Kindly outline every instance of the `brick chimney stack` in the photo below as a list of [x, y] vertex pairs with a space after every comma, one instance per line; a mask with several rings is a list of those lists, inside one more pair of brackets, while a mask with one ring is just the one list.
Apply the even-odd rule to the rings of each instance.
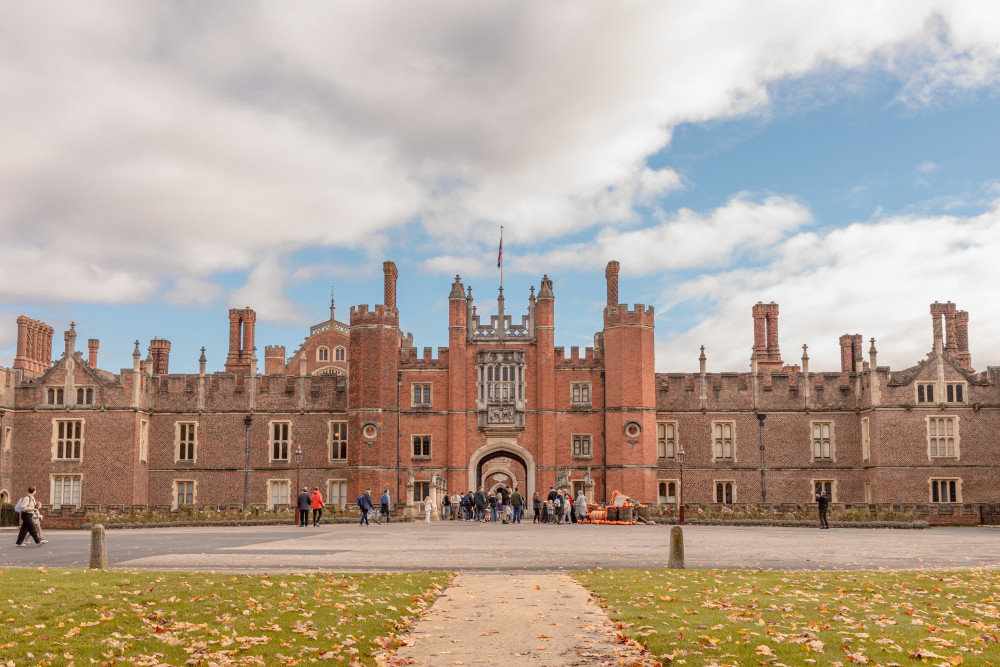
[[396, 309], [396, 285], [398, 274], [396, 266], [392, 261], [385, 261], [383, 265], [384, 277], [384, 305], [389, 309]]
[[225, 365], [226, 372], [241, 375], [249, 372], [252, 353], [254, 346], [254, 330], [256, 315], [253, 309], [248, 307], [241, 309], [234, 308], [229, 311], [230, 326], [229, 351]]
[[96, 369], [97, 365], [98, 353], [100, 341], [93, 338], [88, 340], [88, 346], [89, 354], [88, 363], [90, 367]]
[[839, 339], [841, 351], [841, 373], [849, 373], [862, 370], [862, 355], [861, 348], [863, 340], [861, 334], [844, 334]]
[[618, 261], [613, 260], [608, 262], [606, 269], [607, 291], [607, 306], [617, 306], [619, 302], [618, 299], [618, 278], [620, 270], [620, 265]]
[[169, 340], [154, 338], [150, 344], [150, 352], [153, 362], [153, 374], [164, 375], [168, 374], [169, 355], [171, 344]]
[[12, 368], [38, 372], [43, 372], [51, 366], [52, 341], [54, 329], [44, 323], [22, 315], [17, 318], [18, 334], [16, 355]]
[[759, 302], [753, 306], [752, 312], [754, 321], [754, 349], [758, 363], [762, 370], [768, 371], [781, 370], [782, 364], [779, 343], [778, 321], [779, 305], [773, 302], [767, 303]]
[[954, 318], [955, 334], [955, 338], [957, 349], [957, 361], [962, 367], [971, 372], [972, 371], [971, 356], [968, 339], [968, 331], [969, 315], [967, 311], [957, 311]]

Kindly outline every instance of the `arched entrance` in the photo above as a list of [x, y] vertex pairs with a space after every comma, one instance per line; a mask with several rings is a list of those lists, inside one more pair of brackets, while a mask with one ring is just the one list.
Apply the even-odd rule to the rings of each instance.
[[522, 490], [526, 500], [530, 501], [535, 490], [535, 462], [530, 453], [522, 447], [511, 442], [494, 442], [486, 445], [475, 452], [470, 458], [468, 470], [468, 476], [469, 488], [475, 490], [484, 485], [483, 472], [492, 460], [505, 457], [510, 459], [520, 465], [525, 470], [525, 486]]

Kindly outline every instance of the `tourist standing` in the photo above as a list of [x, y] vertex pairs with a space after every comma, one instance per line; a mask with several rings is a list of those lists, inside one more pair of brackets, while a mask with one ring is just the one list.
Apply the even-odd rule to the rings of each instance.
[[443, 500], [444, 512], [444, 519], [449, 520], [451, 516], [451, 512], [452, 508], [450, 497], [446, 493]]
[[518, 487], [515, 487], [514, 491], [511, 495], [510, 500], [513, 512], [512, 517], [512, 523], [520, 525], [523, 512], [524, 501], [522, 496], [519, 491]]
[[299, 524], [303, 527], [308, 527], [309, 521], [309, 514], [312, 507], [312, 498], [307, 488], [303, 488], [297, 499], [297, 505], [299, 513]]
[[827, 519], [827, 514], [829, 503], [829, 499], [826, 495], [825, 491], [823, 491], [815, 497], [818, 504], [818, 511], [819, 515], [820, 529], [829, 529], [829, 525]]
[[573, 512], [573, 503], [572, 492], [568, 490], [565, 494], [563, 499], [564, 523], [575, 523], [575, 520]]
[[541, 518], [540, 513], [542, 502], [540, 497], [537, 491], [533, 495], [532, 501], [533, 515], [533, 523], [538, 523]]
[[430, 523], [431, 519], [431, 513], [433, 508], [433, 504], [430, 494], [425, 499], [424, 503], [425, 519], [425, 523]]
[[587, 517], [588, 504], [588, 500], [582, 489], [581, 489], [575, 501], [575, 507], [579, 523], [585, 522]]
[[313, 512], [313, 526], [317, 527], [321, 519], [324, 506], [323, 498], [318, 487], [314, 487], [311, 497], [311, 505]]
[[388, 488], [385, 488], [380, 499], [380, 514], [384, 517], [387, 524], [390, 522], [390, 513], [391, 499]]
[[485, 509], [487, 505], [487, 499], [482, 487], [479, 487], [474, 496], [475, 516], [475, 522], [481, 522], [485, 520]]
[[24, 541], [27, 534], [31, 535], [37, 545], [48, 543], [48, 541], [40, 536], [35, 518], [36, 514], [40, 514], [40, 509], [35, 499], [35, 486], [29, 486], [27, 494], [19, 500], [20, 509], [21, 525], [16, 540], [15, 546], [20, 547], [25, 546]]
[[452, 520], [457, 520], [459, 516], [460, 509], [464, 509], [464, 504], [462, 501], [462, 496], [459, 495], [457, 491], [452, 494], [451, 498], [452, 508]]

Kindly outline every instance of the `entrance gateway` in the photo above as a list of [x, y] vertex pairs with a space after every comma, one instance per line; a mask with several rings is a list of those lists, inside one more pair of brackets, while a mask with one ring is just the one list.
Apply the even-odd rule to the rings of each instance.
[[483, 483], [482, 473], [487, 464], [495, 458], [506, 457], [511, 459], [523, 466], [525, 473], [525, 487], [521, 490], [526, 502], [532, 498], [535, 491], [535, 483], [536, 467], [534, 459], [528, 450], [507, 439], [499, 439], [494, 442], [490, 442], [476, 451], [470, 458], [468, 470], [468, 489], [476, 491]]

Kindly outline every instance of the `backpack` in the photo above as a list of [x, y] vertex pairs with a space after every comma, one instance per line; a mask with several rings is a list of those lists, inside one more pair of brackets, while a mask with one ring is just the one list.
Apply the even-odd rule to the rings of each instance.
[[18, 514], [21, 513], [22, 509], [23, 497], [17, 501], [17, 502], [14, 507], [14, 512]]
[[556, 497], [553, 502], [555, 508], [557, 508], [557, 509], [561, 507], [561, 500], [559, 496], [556, 496]]
[[357, 504], [360, 508], [364, 509], [364, 495], [360, 495], [357, 499]]

